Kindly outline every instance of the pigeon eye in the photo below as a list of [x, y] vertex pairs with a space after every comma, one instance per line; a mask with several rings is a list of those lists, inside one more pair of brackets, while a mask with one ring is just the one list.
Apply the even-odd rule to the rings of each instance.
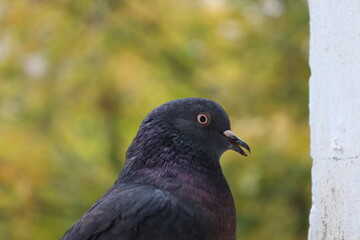
[[206, 113], [202, 113], [198, 114], [196, 118], [197, 122], [201, 125], [205, 125], [209, 123], [210, 123], [210, 115]]

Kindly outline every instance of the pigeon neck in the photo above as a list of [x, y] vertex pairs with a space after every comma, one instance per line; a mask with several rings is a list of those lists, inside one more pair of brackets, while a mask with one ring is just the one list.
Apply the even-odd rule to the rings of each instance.
[[138, 133], [128, 150], [126, 158], [126, 163], [119, 179], [120, 182], [124, 182], [155, 183], [157, 179], [170, 178], [176, 181], [180, 179], [182, 183], [190, 185], [208, 181], [211, 184], [206, 184], [210, 187], [224, 187], [228, 189], [227, 183], [223, 175], [220, 165], [219, 160], [222, 153], [217, 151], [206, 145], [207, 149], [183, 135], [180, 131], [176, 132], [172, 129], [166, 128], [166, 126], [144, 121], [146, 122], [142, 124]]
[[156, 173], [159, 172], [180, 172], [185, 173], [189, 172], [193, 175], [210, 175], [214, 178], [218, 177], [223, 178], [223, 176], [219, 161], [220, 156], [186, 146], [179, 148], [173, 145], [146, 148], [145, 146], [139, 148], [134, 143], [129, 149], [125, 166], [121, 175], [134, 175], [138, 176], [143, 174], [144, 172], [149, 171]]
[[127, 161], [123, 169], [117, 182], [128, 182], [142, 184], [147, 184], [167, 190], [171, 190], [180, 186], [184, 189], [192, 189], [193, 193], [198, 191], [222, 198], [231, 198], [231, 193], [229, 187], [223, 174], [221, 168], [219, 161], [220, 156], [197, 149], [192, 145], [190, 146], [183, 143], [181, 147], [167, 140], [167, 144], [162, 144], [158, 147], [147, 147], [143, 144], [139, 146], [135, 140], [131, 146], [127, 154]]

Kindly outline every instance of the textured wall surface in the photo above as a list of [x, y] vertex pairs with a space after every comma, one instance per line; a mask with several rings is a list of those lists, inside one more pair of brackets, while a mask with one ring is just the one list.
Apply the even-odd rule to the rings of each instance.
[[348, 240], [360, 240], [360, 0], [309, 0], [310, 12], [310, 29], [311, 33], [310, 48], [310, 65], [311, 69], [310, 90], [310, 116], [311, 138], [311, 154], [313, 159], [312, 180], [313, 203], [310, 215], [310, 221], [309, 240], [331, 239]]

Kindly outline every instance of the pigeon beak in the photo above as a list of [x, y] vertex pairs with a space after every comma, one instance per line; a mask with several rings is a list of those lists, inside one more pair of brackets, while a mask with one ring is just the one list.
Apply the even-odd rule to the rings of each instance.
[[228, 140], [231, 144], [230, 143], [229, 149], [231, 149], [245, 156], [247, 156], [247, 153], [240, 147], [242, 147], [248, 150], [249, 154], [251, 152], [250, 149], [250, 148], [247, 143], [242, 140], [238, 137], [231, 131], [229, 130], [227, 130], [223, 132], [223, 134]]

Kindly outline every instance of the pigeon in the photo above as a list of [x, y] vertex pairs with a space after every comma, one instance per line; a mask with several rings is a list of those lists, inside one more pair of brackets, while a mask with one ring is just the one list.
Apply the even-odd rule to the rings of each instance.
[[118, 178], [113, 185], [64, 235], [61, 240], [192, 240], [236, 240], [236, 213], [233, 197], [220, 165], [220, 157], [227, 150], [233, 150], [247, 157], [245, 149], [250, 153], [250, 147], [230, 130], [230, 122], [228, 116], [222, 107], [214, 101], [202, 98], [185, 98], [171, 101], [156, 108], [148, 114], [141, 124], [137, 134], [127, 151], [125, 164]]

